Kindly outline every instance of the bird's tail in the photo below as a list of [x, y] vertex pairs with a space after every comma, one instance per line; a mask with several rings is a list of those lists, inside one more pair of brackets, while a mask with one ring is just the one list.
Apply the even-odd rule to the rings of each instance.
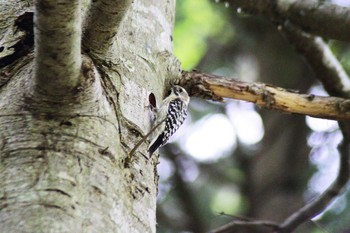
[[163, 144], [163, 141], [164, 133], [160, 134], [162, 135], [159, 135], [157, 139], [152, 143], [151, 142], [149, 149], [148, 147], [149, 157], [151, 157], [154, 152]]

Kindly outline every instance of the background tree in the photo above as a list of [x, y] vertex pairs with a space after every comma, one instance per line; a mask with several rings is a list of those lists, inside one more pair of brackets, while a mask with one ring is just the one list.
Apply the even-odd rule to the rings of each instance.
[[[287, 115], [259, 108], [240, 102], [232, 102], [226, 99], [223, 106], [192, 98], [191, 113], [193, 126], [181, 130], [178, 141], [162, 152], [168, 156], [161, 159], [159, 170], [161, 175], [160, 192], [157, 212], [160, 232], [177, 232], [184, 230], [195, 232], [204, 232], [229, 222], [220, 232], [271, 232], [271, 225], [253, 221], [259, 219], [281, 222], [302, 207], [304, 203], [310, 203], [323, 192], [335, 178], [339, 155], [336, 148], [340, 141], [341, 133], [332, 121], [316, 121], [297, 115]], [[320, 39], [300, 31], [291, 26], [293, 15], [277, 18], [272, 6], [263, 3], [259, 5], [252, 1], [229, 1], [225, 2], [203, 1], [199, 2], [177, 1], [177, 18], [175, 30], [175, 53], [187, 69], [194, 67], [199, 70], [224, 76], [234, 77], [240, 80], [264, 82], [306, 93], [326, 95], [319, 83], [333, 96], [347, 97], [348, 79], [344, 69], [348, 69], [348, 45], [343, 38], [327, 35], [323, 32], [318, 34], [337, 39], [328, 41], [329, 46]], [[334, 202], [328, 210], [321, 217], [298, 228], [295, 232], [345, 232], [349, 229], [346, 200], [346, 193]], [[220, 147], [220, 156], [213, 154], [208, 158], [205, 149], [199, 152], [186, 146], [186, 140], [204, 146], [217, 138], [227, 136], [220, 126], [224, 123], [217, 123], [216, 127], [222, 130], [209, 130], [212, 118], [218, 118], [223, 114], [227, 115], [222, 122], [228, 121], [234, 134], [230, 149], [225, 152], [225, 146]], [[259, 119], [248, 117], [258, 113], [263, 121], [264, 137], [260, 140], [246, 139], [245, 134], [259, 134]], [[334, 8], [348, 12], [348, 8], [325, 3], [319, 8], [315, 6], [315, 12]], [[337, 17], [325, 13], [322, 17], [327, 18], [326, 22], [313, 15], [315, 23], [324, 25]], [[210, 138], [203, 143], [203, 137], [196, 137], [195, 131], [208, 132], [205, 137]], [[299, 26], [307, 28], [315, 27], [300, 20]], [[200, 9], [194, 17], [190, 9]], [[305, 11], [300, 1], [298, 11]], [[342, 24], [348, 25], [346, 19], [342, 17]], [[306, 59], [296, 53], [295, 49], [304, 55]], [[337, 55], [342, 64], [333, 56], [332, 52]], [[284, 22], [284, 18], [290, 16], [291, 20]], [[341, 29], [333, 25], [332, 30]], [[256, 13], [266, 17], [254, 16]], [[345, 183], [348, 176], [344, 173]], [[330, 62], [321, 62], [325, 58]], [[170, 168], [171, 172], [163, 171]], [[316, 128], [314, 122], [319, 122]], [[329, 201], [324, 207], [330, 205]]]
[[[348, 177], [348, 91], [348, 76], [323, 39], [305, 32], [345, 41], [349, 40], [349, 9], [328, 3], [277, 1], [273, 4], [253, 1], [234, 1], [215, 6], [225, 15], [227, 22], [213, 12], [212, 6], [203, 0], [206, 7], [198, 8], [199, 1], [183, 1], [179, 8], [191, 13], [192, 22], [179, 21], [179, 27], [189, 28], [201, 21], [194, 29], [199, 33], [215, 35], [203, 41], [187, 35], [187, 44], [195, 47], [198, 54], [191, 53], [186, 58], [202, 70], [216, 75], [206, 74], [195, 71], [180, 73], [181, 67], [172, 52], [175, 1], [66, 1], [37, 0], [33, 1], [1, 1], [0, 74], [0, 100], [1, 207], [0, 218], [2, 230], [8, 232], [156, 232], [156, 198], [158, 191], [157, 156], [146, 159], [146, 144], [131, 158], [127, 154], [151, 126], [147, 108], [149, 94], [154, 92], [159, 103], [172, 82], [185, 86], [191, 95], [218, 101], [225, 97], [250, 101], [269, 109], [339, 120], [343, 139], [340, 149], [340, 164], [339, 175], [334, 184], [321, 195], [303, 207], [305, 187], [310, 176], [307, 154], [310, 149], [305, 143], [309, 131], [302, 116], [286, 115], [266, 110], [249, 108], [263, 117], [265, 137], [249, 144], [241, 138], [226, 151], [226, 157], [210, 163], [200, 163], [185, 154], [194, 154], [185, 146], [179, 147], [173, 144], [165, 148], [161, 163], [173, 172], [173, 186], [160, 186], [159, 231], [174, 232], [186, 230], [203, 232], [230, 221], [231, 217], [213, 216], [220, 205], [229, 207], [222, 211], [270, 221], [260, 221], [238, 218], [214, 232], [234, 232], [238, 227], [240, 232], [269, 232], [273, 229], [288, 233], [325, 209], [346, 184]], [[243, 104], [209, 105], [193, 98], [192, 119], [201, 119], [204, 113], [220, 112], [232, 117], [240, 115]], [[334, 97], [320, 97], [313, 94], [300, 94], [276, 87], [257, 83], [240, 82], [220, 76], [239, 76], [239, 70], [246, 81], [261, 81], [307, 93], [315, 79], [319, 79], [328, 93]], [[275, 30], [276, 26], [305, 57], [315, 74], [313, 79], [310, 70]], [[346, 59], [347, 44], [332, 42]], [[235, 12], [261, 15], [273, 22], [275, 27], [262, 18], [242, 16]], [[335, 138], [337, 130], [321, 135]], [[203, 23], [203, 18], [212, 18], [213, 25]], [[311, 146], [324, 141], [308, 139]], [[326, 21], [339, 27], [324, 27]], [[307, 224], [301, 231], [309, 230], [314, 226]], [[213, 136], [223, 140], [223, 135], [219, 133]], [[190, 65], [184, 60], [184, 68], [189, 69]], [[245, 68], [251, 71], [250, 76], [243, 72]], [[179, 141], [185, 145], [186, 136]], [[177, 195], [170, 196], [172, 188]], [[180, 19], [187, 14], [179, 13]]]

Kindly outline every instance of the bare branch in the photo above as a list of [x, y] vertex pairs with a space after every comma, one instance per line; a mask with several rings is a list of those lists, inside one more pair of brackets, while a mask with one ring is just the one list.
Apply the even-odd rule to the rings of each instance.
[[184, 86], [188, 91], [190, 95], [196, 93], [196, 95], [202, 98], [214, 100], [222, 100], [222, 98], [228, 98], [247, 101], [255, 103], [260, 106], [270, 109], [279, 110], [288, 113], [295, 113], [320, 118], [342, 120], [350, 120], [350, 100], [336, 97], [322, 97], [309, 94], [300, 94], [281, 88], [261, 83], [249, 83], [240, 81], [230, 78], [222, 77], [210, 74], [206, 74], [195, 71], [190, 72], [183, 72], [182, 78], [180, 81], [180, 85]]
[[114, 38], [117, 33], [120, 24], [126, 12], [131, 4], [132, 0], [97, 0], [92, 2], [92, 4], [86, 20], [87, 20], [84, 31], [83, 42], [83, 47], [91, 53], [102, 57], [108, 50], [111, 46]]
[[264, 1], [248, 0], [230, 0], [229, 2], [233, 7], [240, 8], [245, 12], [267, 16], [271, 20], [278, 22], [283, 25], [287, 20], [301, 27], [305, 31], [329, 38], [347, 41], [350, 41], [350, 8], [339, 6], [325, 1], [311, 0], [306, 1], [302, 0], [287, 0]]
[[330, 95], [340, 97], [346, 98], [350, 98], [350, 79], [349, 77], [338, 60], [334, 55], [327, 44], [320, 37], [314, 36], [304, 32], [290, 23], [284, 24], [283, 31], [290, 42], [294, 45], [295, 49], [305, 57], [308, 63], [316, 74], [317, 79], [321, 81], [325, 89]]
[[325, 1], [313, 0], [307, 0], [309, 1], [301, 0], [293, 1], [279, 0], [278, 3], [282, 15], [283, 15], [295, 24], [299, 25], [304, 31], [311, 32], [314, 34], [321, 35], [328, 38], [341, 40], [350, 41], [350, 8], [337, 5]]
[[293, 214], [289, 217], [281, 224], [278, 233], [286, 233], [291, 232], [297, 227], [301, 224], [309, 220], [314, 217], [321, 212], [329, 205], [332, 200], [340, 194], [347, 183], [349, 179], [349, 156], [350, 146], [348, 138], [345, 138], [339, 148], [340, 156], [340, 167], [338, 175], [336, 179], [330, 187], [320, 196]]
[[244, 232], [276, 232], [279, 228], [277, 223], [268, 221], [251, 220], [251, 221], [234, 220], [234, 221], [222, 226], [219, 228], [209, 231], [209, 233], [222, 233], [239, 232], [243, 231]]
[[80, 0], [61, 0], [57, 1], [51, 0], [36, 0], [35, 3], [35, 52], [35, 75], [36, 81], [40, 89], [43, 89], [52, 94], [57, 93], [64, 93], [77, 86], [81, 67], [81, 25], [80, 4]]

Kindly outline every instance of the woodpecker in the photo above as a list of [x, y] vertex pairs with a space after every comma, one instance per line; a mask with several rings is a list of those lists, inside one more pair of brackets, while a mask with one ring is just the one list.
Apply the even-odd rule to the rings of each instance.
[[151, 142], [148, 148], [149, 156], [150, 156], [160, 147], [166, 144], [171, 136], [172, 136], [183, 123], [187, 116], [187, 109], [189, 101], [190, 100], [188, 94], [185, 89], [180, 86], [175, 85], [171, 89], [170, 95], [163, 100], [162, 104], [158, 110], [156, 115], [155, 126], [161, 123], [153, 135]]
[[129, 157], [131, 157], [137, 149], [146, 139], [151, 134], [151, 142], [148, 148], [149, 157], [160, 147], [166, 144], [170, 138], [183, 123], [186, 118], [187, 114], [187, 110], [188, 104], [190, 99], [185, 89], [180, 86], [175, 85], [171, 87], [171, 91], [169, 95], [164, 99], [159, 109], [155, 109], [156, 115], [154, 124], [152, 128], [139, 142], [132, 150], [129, 154]]

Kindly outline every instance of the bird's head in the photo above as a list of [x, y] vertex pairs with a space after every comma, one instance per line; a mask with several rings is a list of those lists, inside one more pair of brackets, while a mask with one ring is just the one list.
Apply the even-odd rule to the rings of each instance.
[[189, 97], [187, 91], [182, 87], [177, 85], [173, 85], [175, 86], [172, 86], [171, 90], [172, 94], [175, 94], [173, 95], [177, 96], [187, 103], [189, 102]]

